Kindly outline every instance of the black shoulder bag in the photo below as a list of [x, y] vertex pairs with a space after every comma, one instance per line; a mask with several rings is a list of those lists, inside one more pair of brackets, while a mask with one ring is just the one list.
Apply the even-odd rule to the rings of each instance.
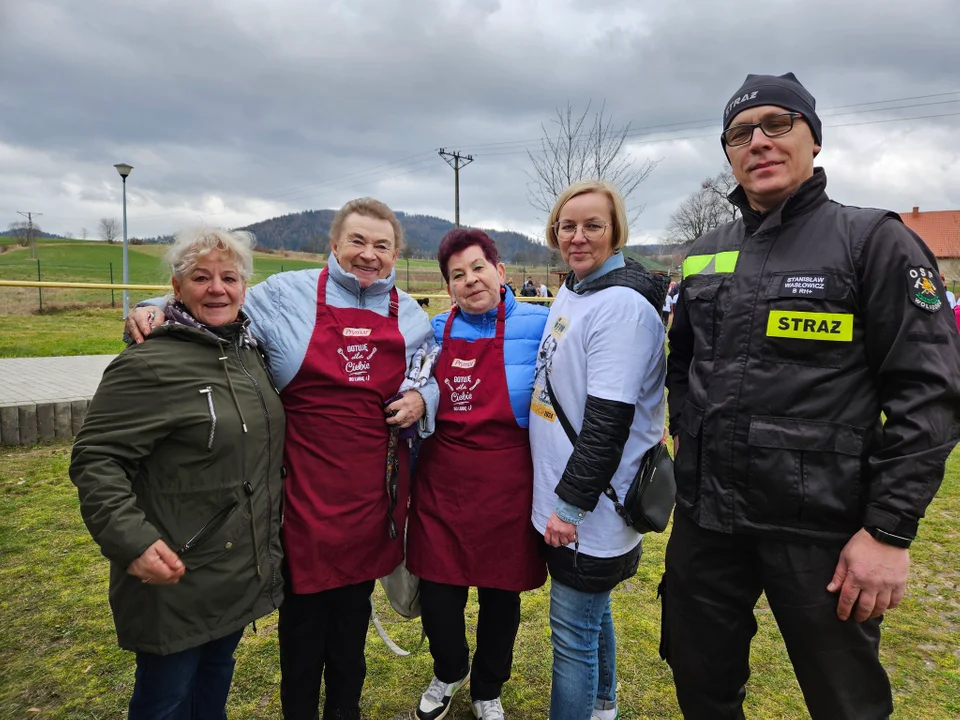
[[[637, 474], [629, 486], [624, 502], [621, 503], [614, 488], [610, 484], [602, 491], [613, 503], [617, 514], [631, 527], [640, 533], [664, 532], [675, 504], [676, 486], [673, 461], [664, 442], [659, 442], [644, 454]], [[547, 372], [546, 377], [546, 388], [557, 417], [572, 445], [576, 445], [578, 436], [557, 400]]]

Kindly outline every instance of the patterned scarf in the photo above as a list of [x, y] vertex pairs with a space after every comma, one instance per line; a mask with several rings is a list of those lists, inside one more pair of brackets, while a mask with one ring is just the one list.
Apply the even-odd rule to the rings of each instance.
[[[178, 325], [197, 329], [218, 343], [225, 338], [212, 330], [206, 325], [195, 319], [180, 300], [171, 299], [166, 305], [164, 313], [165, 320], [163, 326]], [[250, 321], [241, 309], [238, 313], [236, 322], [242, 324], [242, 332], [251, 346], [256, 347], [256, 341], [249, 328]]]

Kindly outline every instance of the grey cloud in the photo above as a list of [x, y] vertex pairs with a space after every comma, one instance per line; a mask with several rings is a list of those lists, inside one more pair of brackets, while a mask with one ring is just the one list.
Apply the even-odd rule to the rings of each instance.
[[[94, 219], [111, 200], [112, 164], [124, 159], [137, 167], [130, 181], [151, 208], [148, 232], [165, 232], [205, 196], [218, 195], [240, 213], [263, 205], [281, 211], [334, 206], [357, 194], [376, 194], [402, 210], [452, 213], [452, 172], [431, 150], [442, 145], [474, 152], [478, 160], [462, 173], [463, 218], [499, 218], [502, 227], [537, 228], [536, 215], [527, 204], [524, 145], [486, 145], [537, 138], [557, 105], [605, 99], [614, 119], [638, 127], [705, 119], [652, 138], [708, 135], [685, 143], [697, 150], [682, 152], [675, 143], [636, 147], [664, 161], [639, 192], [647, 206], [636, 233], [660, 233], [676, 203], [725, 162], [716, 138], [721, 108], [747, 72], [796, 72], [823, 107], [955, 90], [958, 51], [952, 29], [960, 25], [960, 6], [950, 0], [915, 0], [908, 9], [872, 2], [691, 2], [643, 5], [613, 0], [551, 4], [550, 17], [530, 17], [528, 3], [424, 0], [309, 4], [172, 0], [164, 3], [32, 1], [8, 10], [0, 45], [0, 127], [0, 144], [46, 153], [85, 187], [76, 198], [51, 208], [51, 222], [63, 215], [66, 230], [88, 211]], [[826, 164], [832, 148], [853, 147], [851, 132], [831, 125], [865, 120], [864, 115], [836, 116], [824, 109]], [[8, 216], [15, 202], [59, 202], [57, 192], [30, 198], [13, 186], [0, 208]], [[956, 104], [901, 111], [899, 115], [960, 112]], [[870, 133], [898, 137], [909, 124], [872, 125]], [[57, 187], [57, 172], [45, 165], [37, 179], [42, 186]], [[960, 203], [958, 180], [940, 192], [944, 202]], [[868, 168], [869, 157], [837, 152], [836, 157]], [[839, 192], [856, 186], [856, 172], [843, 172]], [[355, 173], [412, 155], [417, 157], [364, 174]], [[956, 117], [930, 122], [956, 127]]]

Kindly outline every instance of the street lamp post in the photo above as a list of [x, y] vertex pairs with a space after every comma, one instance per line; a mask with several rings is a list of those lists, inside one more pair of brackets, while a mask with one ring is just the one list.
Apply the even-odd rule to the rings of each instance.
[[[123, 242], [122, 249], [123, 271], [123, 285], [129, 285], [128, 247], [127, 226], [126, 197], [126, 179], [134, 167], [127, 164], [122, 163], [114, 165], [123, 180]], [[129, 290], [125, 288], [123, 291], [123, 317], [125, 320], [129, 313]]]

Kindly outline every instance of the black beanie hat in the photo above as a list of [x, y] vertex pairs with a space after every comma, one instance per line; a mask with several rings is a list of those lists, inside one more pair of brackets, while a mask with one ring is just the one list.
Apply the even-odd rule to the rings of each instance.
[[821, 122], [815, 111], [816, 103], [815, 99], [798, 80], [792, 72], [780, 76], [748, 74], [743, 84], [726, 105], [723, 115], [723, 129], [726, 130], [735, 116], [744, 110], [753, 107], [769, 105], [781, 107], [786, 110], [801, 113], [809, 126], [817, 145], [822, 145]]

